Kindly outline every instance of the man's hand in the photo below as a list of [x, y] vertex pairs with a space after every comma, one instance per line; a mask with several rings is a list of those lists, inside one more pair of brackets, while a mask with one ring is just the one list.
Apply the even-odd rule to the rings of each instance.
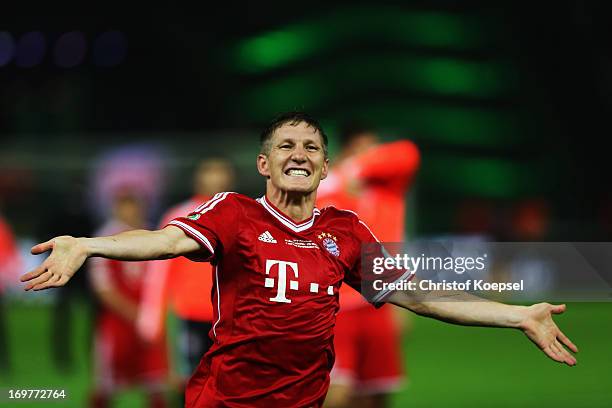
[[566, 349], [564, 345], [575, 353], [579, 350], [557, 326], [552, 318], [552, 314], [559, 314], [565, 311], [565, 305], [553, 305], [546, 303], [540, 303], [531, 306], [526, 309], [525, 318], [520, 327], [531, 341], [539, 347], [547, 356], [556, 361], [565, 363], [571, 366], [575, 365], [577, 361]]
[[[21, 282], [29, 282], [24, 290], [38, 290], [65, 285], [74, 274], [83, 264], [88, 257], [95, 256], [124, 261], [139, 261], [167, 259], [196, 252], [202, 249], [199, 243], [185, 234], [180, 228], [171, 225], [157, 231], [137, 230], [127, 231], [113, 236], [90, 238], [76, 238], [69, 236], [61, 236], [35, 246], [31, 250], [32, 254], [40, 254], [52, 250], [51, 255], [37, 268], [21, 277]], [[209, 257], [214, 254], [207, 247], [204, 255]]]
[[33, 270], [23, 275], [20, 280], [28, 283], [25, 288], [26, 291], [33, 290], [41, 290], [53, 287], [59, 287], [65, 285], [68, 281], [83, 264], [88, 256], [85, 246], [76, 238], [69, 236], [60, 236], [35, 246], [31, 250], [31, 254], [41, 254], [50, 250], [52, 251], [49, 257], [39, 266]]
[[[456, 324], [478, 326], [520, 328], [534, 344], [538, 346], [547, 356], [556, 361], [565, 363], [571, 366], [576, 365], [576, 360], [565, 347], [576, 353], [578, 349], [557, 326], [552, 318], [552, 314], [559, 314], [565, 312], [565, 305], [553, 305], [546, 303], [541, 303], [530, 306], [507, 305], [502, 303], [487, 301], [464, 292], [439, 291], [431, 300], [422, 301], [420, 292], [416, 296], [414, 291], [394, 291], [386, 301], [410, 310], [420, 315], [431, 317]], [[446, 297], [455, 301], [438, 301]], [[431, 292], [426, 295], [431, 297]]]

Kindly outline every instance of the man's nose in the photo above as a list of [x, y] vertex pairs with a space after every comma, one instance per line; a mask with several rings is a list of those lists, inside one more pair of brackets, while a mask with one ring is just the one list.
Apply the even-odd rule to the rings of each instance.
[[302, 163], [306, 161], [306, 152], [304, 148], [297, 146], [293, 151], [291, 158], [294, 162]]

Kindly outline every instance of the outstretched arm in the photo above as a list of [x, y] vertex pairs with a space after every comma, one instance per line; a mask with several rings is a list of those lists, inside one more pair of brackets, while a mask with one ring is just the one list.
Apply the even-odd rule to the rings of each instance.
[[28, 282], [24, 290], [39, 290], [65, 285], [74, 274], [83, 264], [87, 258], [95, 256], [126, 261], [139, 261], [171, 258], [197, 251], [201, 248], [198, 243], [189, 237], [180, 228], [169, 226], [163, 229], [155, 231], [137, 230], [124, 232], [113, 236], [92, 238], [77, 238], [69, 236], [60, 236], [35, 246], [31, 250], [32, 254], [40, 254], [51, 250], [50, 256], [38, 267], [21, 277], [21, 282]]
[[[557, 326], [552, 318], [552, 314], [559, 314], [565, 312], [565, 305], [551, 305], [547, 303], [541, 303], [530, 306], [514, 306], [485, 300], [463, 293], [457, 293], [462, 299], [444, 301], [441, 297], [433, 301], [418, 301], [417, 297], [402, 291], [395, 291], [389, 298], [389, 302], [401, 307], [406, 308], [418, 314], [457, 324], [466, 325], [517, 328], [522, 330], [532, 342], [538, 346], [547, 356], [556, 361], [565, 363], [571, 366], [576, 365], [576, 359], [569, 353], [565, 347], [574, 352], [579, 350]], [[444, 296], [449, 296], [447, 292]]]

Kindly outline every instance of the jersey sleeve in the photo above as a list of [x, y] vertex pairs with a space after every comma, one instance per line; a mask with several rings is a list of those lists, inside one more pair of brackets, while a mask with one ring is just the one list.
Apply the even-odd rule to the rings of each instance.
[[223, 247], [227, 248], [232, 246], [236, 235], [237, 225], [241, 210], [235, 193], [227, 192], [216, 194], [213, 198], [197, 207], [190, 213], [182, 217], [175, 218], [167, 224], [180, 228], [186, 234], [200, 244], [201, 250], [196, 256], [191, 256], [190, 258], [197, 261], [209, 261], [219, 256]]
[[378, 308], [382, 306], [391, 293], [387, 286], [383, 286], [382, 283], [393, 283], [405, 280], [409, 280], [414, 276], [409, 270], [401, 269], [397, 269], [385, 270], [383, 274], [377, 274], [374, 270], [375, 260], [387, 258], [391, 256], [380, 241], [379, 241], [366, 224], [355, 216], [354, 225], [354, 234], [359, 255], [355, 263], [349, 272], [345, 276], [344, 281], [355, 290], [361, 293], [364, 298]]

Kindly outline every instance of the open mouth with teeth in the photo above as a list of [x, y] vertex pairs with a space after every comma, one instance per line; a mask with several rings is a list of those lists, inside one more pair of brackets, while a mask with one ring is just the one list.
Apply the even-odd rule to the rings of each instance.
[[286, 176], [287, 175], [293, 177], [307, 177], [311, 174], [308, 170], [304, 169], [293, 168], [290, 168], [285, 171]]

